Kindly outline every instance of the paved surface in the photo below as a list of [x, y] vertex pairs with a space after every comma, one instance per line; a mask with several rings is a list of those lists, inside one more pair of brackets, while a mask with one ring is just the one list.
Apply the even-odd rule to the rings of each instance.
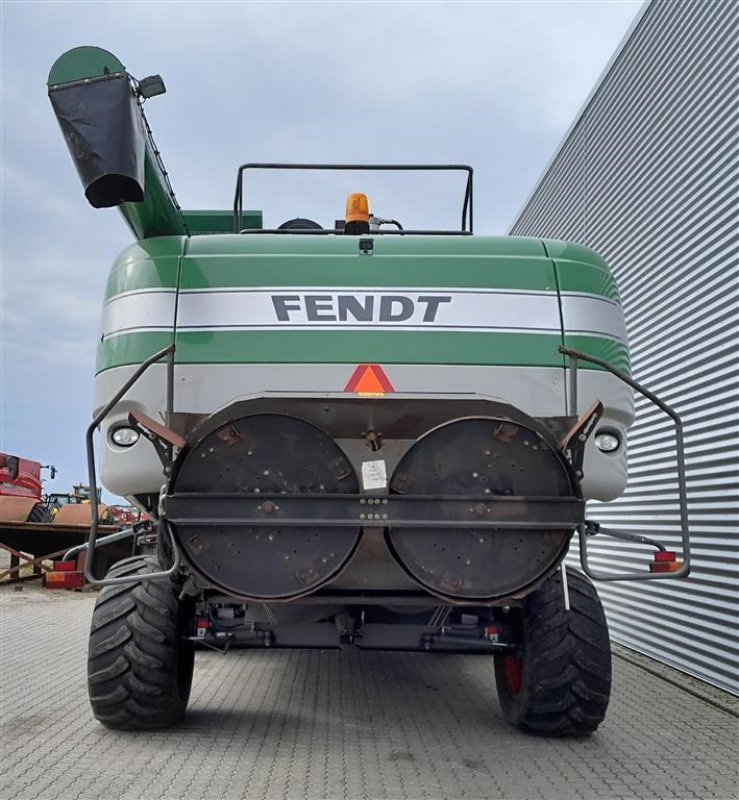
[[173, 731], [123, 734], [107, 731], [92, 718], [86, 699], [85, 658], [87, 631], [95, 595], [64, 592], [43, 592], [26, 584], [22, 592], [0, 589], [1, 635], [0, 643], [1, 727], [0, 797], [4, 800], [31, 798], [132, 798], [265, 798], [538, 798], [556, 800], [572, 798], [734, 798], [737, 794], [737, 717], [718, 707], [730, 698], [707, 687], [699, 697], [623, 658], [615, 658], [615, 685], [608, 717], [596, 735], [584, 740], [549, 740], [520, 734], [500, 720], [489, 659], [474, 656], [300, 651], [198, 653], [192, 699], [186, 723]]

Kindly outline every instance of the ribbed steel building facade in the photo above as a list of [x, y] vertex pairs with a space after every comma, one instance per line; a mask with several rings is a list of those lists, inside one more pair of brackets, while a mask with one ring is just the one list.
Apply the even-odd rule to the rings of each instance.
[[[597, 587], [606, 605], [612, 639], [739, 694], [739, 211], [739, 4], [730, 0], [654, 0], [646, 5], [512, 227], [511, 234], [567, 239], [585, 244], [600, 252], [613, 267], [622, 295], [632, 351], [632, 374], [680, 412], [685, 424], [690, 523], [694, 560], [689, 580], [603, 583]], [[679, 526], [672, 426], [654, 407], [639, 398], [636, 423], [629, 437], [629, 489], [613, 504], [591, 506], [590, 516], [611, 527], [657, 537], [677, 548]], [[645, 567], [645, 550], [595, 539], [592, 566], [606, 569]]]

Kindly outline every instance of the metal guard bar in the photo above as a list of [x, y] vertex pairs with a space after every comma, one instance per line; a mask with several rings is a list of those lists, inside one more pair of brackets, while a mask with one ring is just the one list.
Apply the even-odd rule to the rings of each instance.
[[[365, 235], [352, 235], [357, 240], [376, 237], [393, 236], [411, 236], [415, 235], [434, 236], [471, 236], [472, 232], [468, 230], [420, 229], [403, 229], [401, 230], [383, 230], [371, 231]], [[265, 229], [245, 228], [239, 230], [238, 234], [255, 234], [300, 235], [317, 236], [340, 235], [349, 238], [342, 229], [332, 228], [310, 229], [297, 228], [293, 229]]]
[[484, 528], [528, 531], [538, 531], [565, 528], [571, 530], [583, 522], [585, 505], [583, 500], [573, 497], [515, 497], [420, 495], [356, 495], [204, 493], [174, 493], [163, 500], [168, 521], [176, 527], [265, 527], [282, 526], [366, 527], [459, 528]]
[[[234, 202], [234, 232], [242, 232], [245, 171], [249, 169], [290, 170], [355, 171], [462, 171], [467, 173], [461, 220], [461, 231], [457, 232], [471, 234], [473, 230], [473, 168], [465, 164], [447, 164], [435, 165], [413, 164], [362, 164], [290, 163], [246, 163], [239, 166]], [[432, 231], [436, 234], [448, 234], [452, 231]], [[405, 233], [432, 233], [428, 231], [423, 232], [409, 231]], [[297, 232], [306, 233], [302, 230]]]
[[577, 360], [588, 362], [601, 367], [631, 387], [659, 408], [672, 419], [675, 427], [679, 505], [681, 525], [681, 542], [683, 553], [683, 564], [677, 571], [660, 573], [630, 572], [616, 574], [598, 573], [589, 566], [587, 548], [587, 537], [584, 523], [579, 528], [579, 548], [581, 564], [584, 572], [592, 579], [601, 581], [646, 580], [687, 577], [690, 573], [691, 555], [690, 549], [686, 483], [683, 427], [681, 418], [671, 407], [639, 383], [604, 360], [560, 345], [559, 352], [570, 359], [570, 376], [571, 386], [577, 386]]
[[[95, 547], [98, 541], [99, 511], [95, 461], [94, 433], [103, 421], [129, 390], [152, 365], [167, 358], [167, 413], [169, 418], [172, 412], [174, 359], [175, 345], [170, 346], [152, 355], [144, 361], [92, 421], [86, 432], [86, 448], [88, 467], [88, 478], [90, 489], [91, 521], [90, 536], [87, 545], [88, 554], [85, 564], [84, 577], [90, 584], [100, 586], [140, 582], [143, 576], [125, 576], [114, 578], [97, 578], [94, 572]], [[160, 532], [168, 534], [173, 552], [173, 562], [168, 570], [149, 573], [145, 576], [146, 580], [169, 578], [179, 570], [181, 559], [180, 554], [169, 526], [165, 521], [159, 521]]]
[[[108, 535], [96, 541], [96, 546], [100, 546], [117, 542], [134, 536], [136, 532], [134, 527], [128, 527], [113, 534]], [[89, 540], [88, 542], [75, 546], [66, 551], [61, 561], [70, 561], [80, 553], [88, 551], [89, 547]]]

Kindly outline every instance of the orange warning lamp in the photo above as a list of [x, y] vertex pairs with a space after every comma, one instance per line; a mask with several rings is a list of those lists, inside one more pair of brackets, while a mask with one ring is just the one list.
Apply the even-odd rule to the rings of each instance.
[[346, 203], [346, 222], [364, 221], [369, 223], [369, 207], [367, 195], [362, 193], [353, 193], [348, 195]]
[[361, 234], [369, 232], [370, 227], [369, 222], [370, 216], [368, 199], [366, 194], [360, 193], [353, 193], [348, 195], [346, 205], [345, 226], [344, 231], [348, 234]]

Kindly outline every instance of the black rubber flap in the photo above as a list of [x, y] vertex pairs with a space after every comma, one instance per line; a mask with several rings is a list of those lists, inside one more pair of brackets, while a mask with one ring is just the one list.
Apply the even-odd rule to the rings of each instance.
[[[572, 497], [574, 493], [569, 473], [560, 456], [538, 433], [516, 422], [494, 419], [466, 419], [448, 423], [419, 439], [404, 456], [392, 476], [390, 487], [392, 493], [483, 497], [494, 503], [495, 498]], [[554, 526], [550, 529], [438, 528], [393, 528], [388, 531], [388, 543], [395, 558], [411, 577], [437, 595], [458, 600], [487, 600], [510, 595], [532, 583], [551, 568], [566, 550], [572, 531]], [[543, 512], [522, 501], [510, 503], [510, 512], [515, 521], [524, 522]], [[434, 503], [429, 501], [429, 513], [433, 515]]]
[[126, 74], [84, 83], [79, 83], [50, 90], [49, 96], [89, 202], [95, 208], [116, 206], [124, 202], [141, 202], [144, 198], [145, 137], [141, 115]]
[[[229, 422], [208, 435], [185, 454], [182, 463], [176, 468], [172, 491], [176, 493], [242, 493], [246, 495], [307, 493], [316, 494], [358, 493], [358, 482], [354, 470], [343, 452], [324, 431], [302, 420], [282, 415], [254, 415]], [[314, 526], [279, 527], [235, 525], [221, 526], [194, 519], [176, 529], [176, 535], [190, 563], [216, 586], [236, 595], [258, 599], [287, 599], [311, 593], [332, 578], [352, 556], [360, 534], [359, 526], [351, 529]], [[217, 508], [210, 505], [209, 514], [217, 515]]]

